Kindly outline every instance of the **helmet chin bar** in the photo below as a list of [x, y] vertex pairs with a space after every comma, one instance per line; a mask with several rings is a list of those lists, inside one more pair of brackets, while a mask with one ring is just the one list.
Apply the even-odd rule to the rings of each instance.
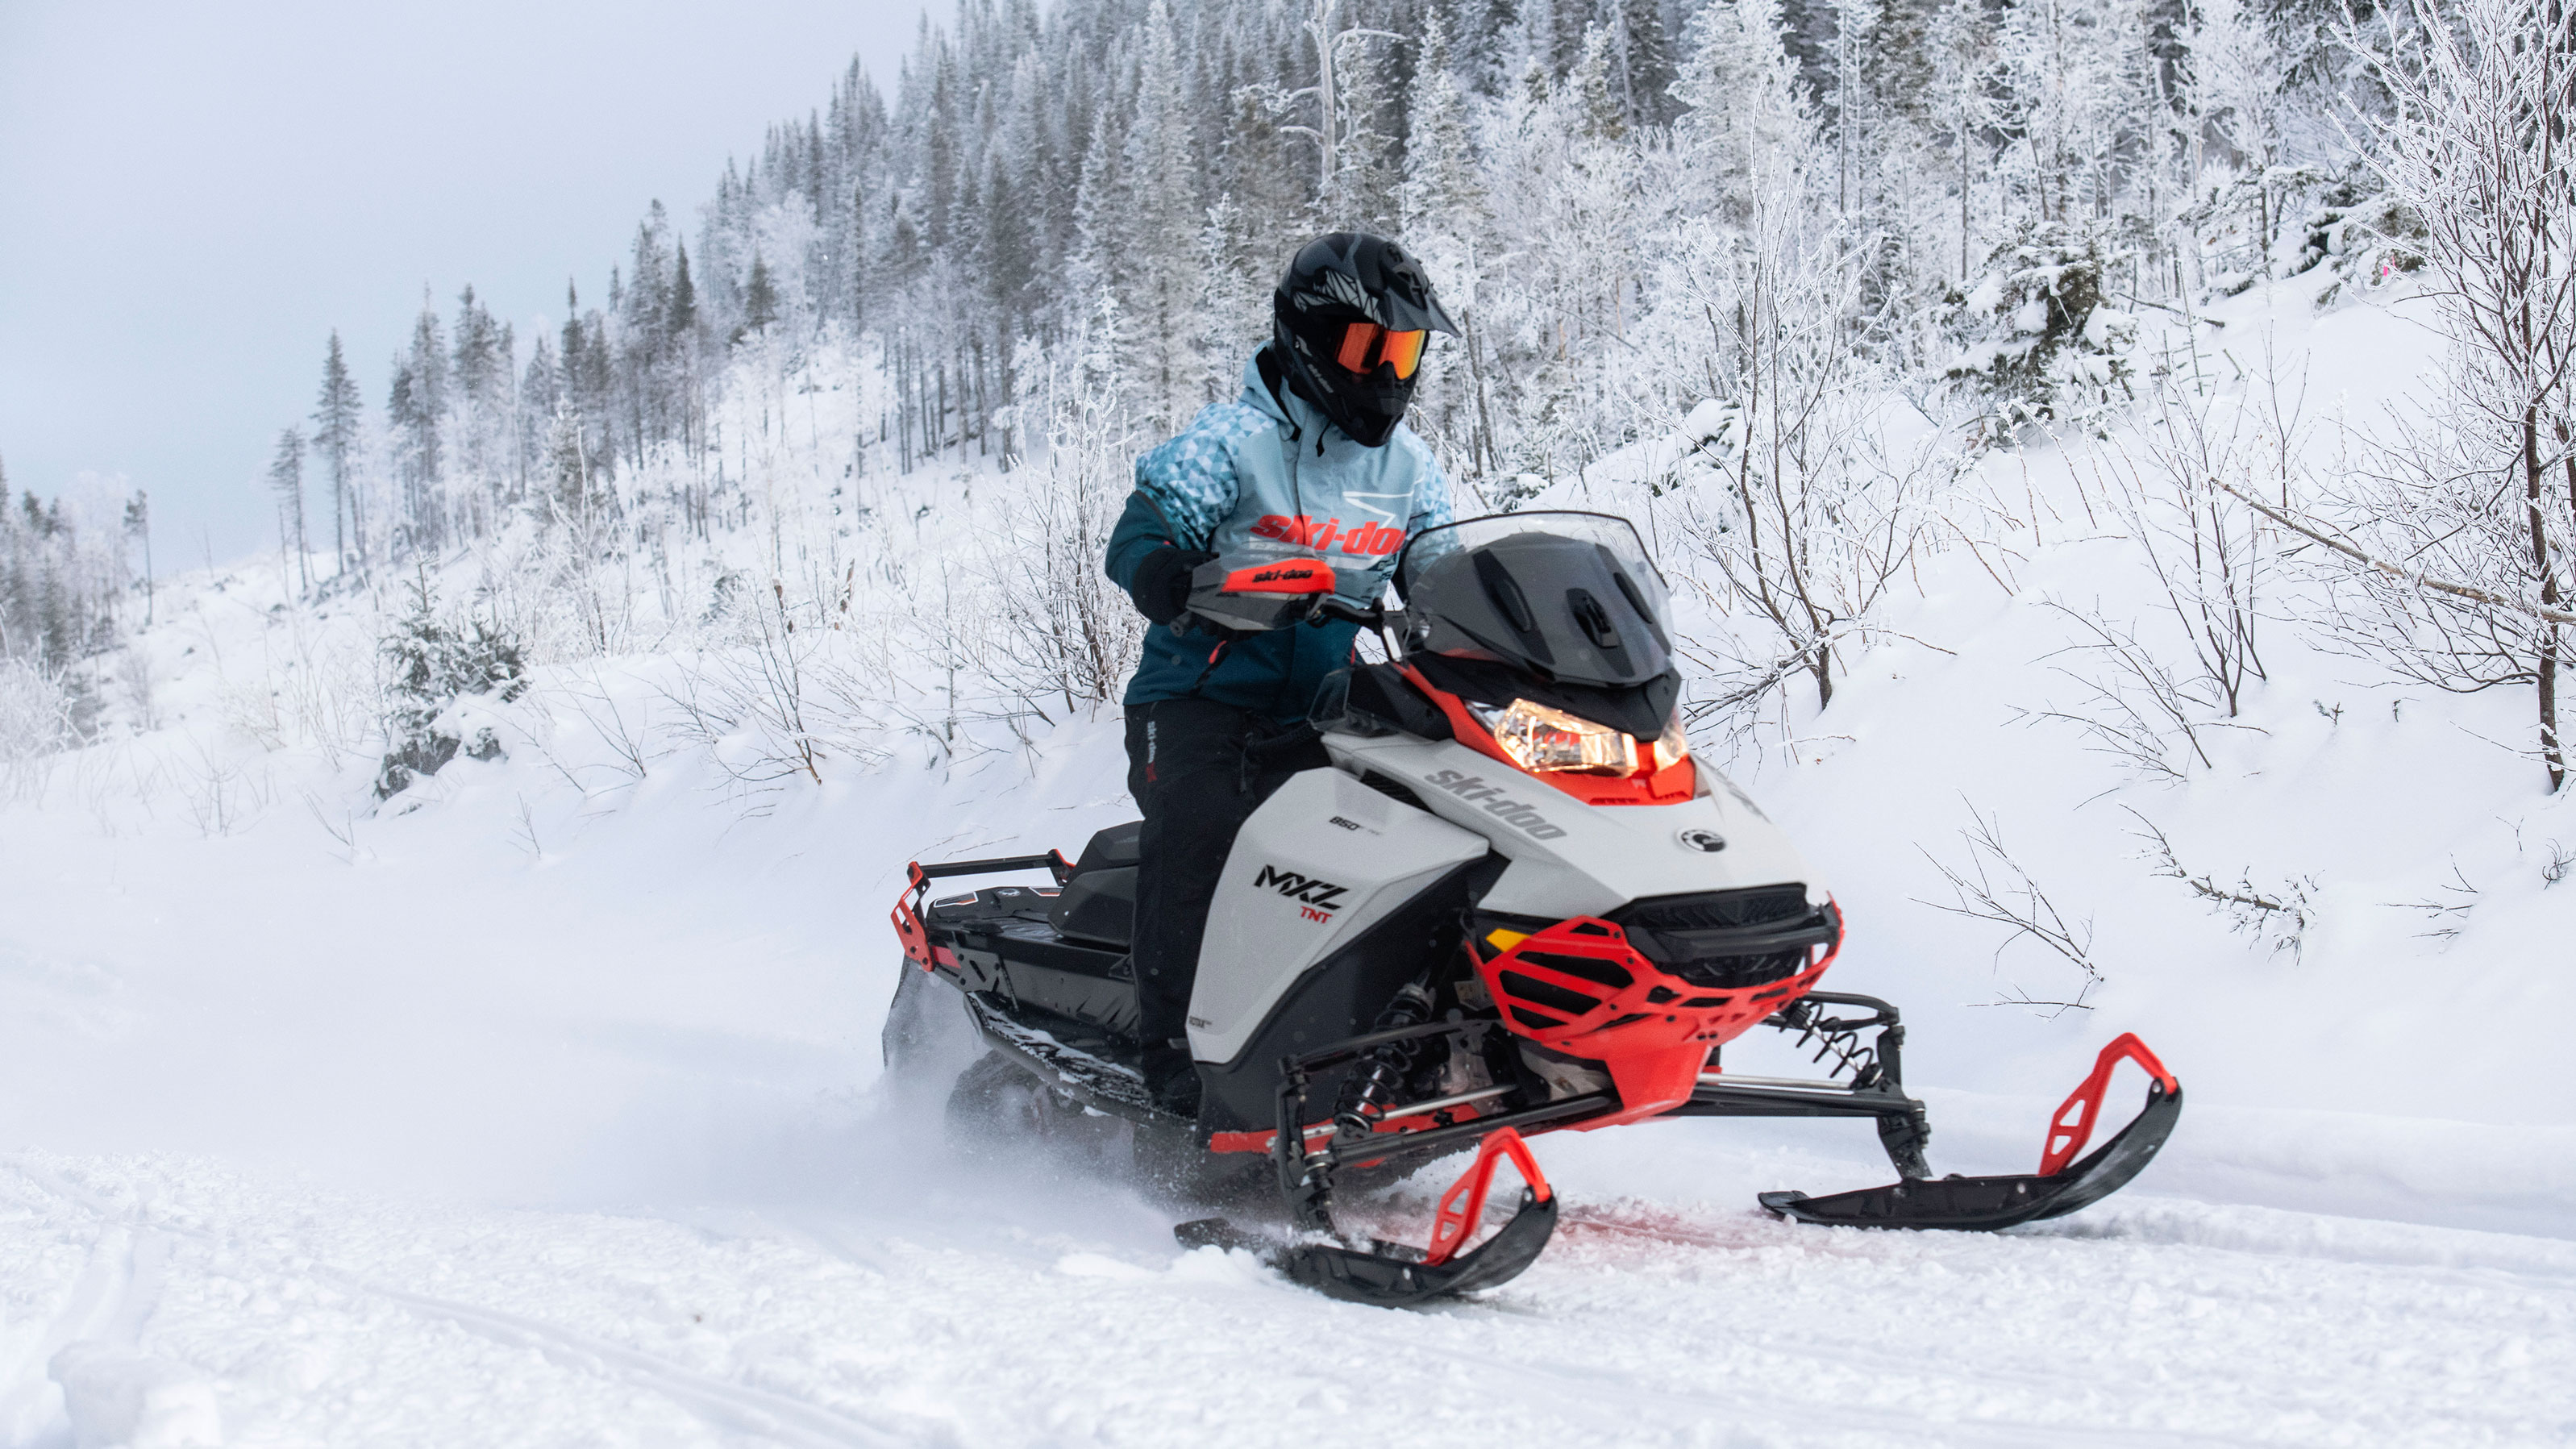
[[1418, 367], [1412, 379], [1396, 379], [1392, 365], [1382, 364], [1367, 375], [1354, 374], [1319, 354], [1313, 342], [1295, 329], [1283, 315], [1276, 320], [1273, 346], [1282, 359], [1284, 375], [1298, 395], [1323, 412], [1327, 420], [1364, 447], [1384, 446], [1405, 416], [1421, 372]]

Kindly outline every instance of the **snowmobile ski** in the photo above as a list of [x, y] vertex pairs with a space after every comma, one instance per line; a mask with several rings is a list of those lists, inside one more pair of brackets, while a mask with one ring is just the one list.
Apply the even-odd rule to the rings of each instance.
[[[2120, 1189], [2150, 1162], [2174, 1128], [2183, 1103], [2180, 1083], [2133, 1034], [2124, 1034], [2102, 1049], [2094, 1069], [2054, 1116], [2039, 1174], [1905, 1178], [1893, 1184], [1815, 1198], [1793, 1191], [1759, 1193], [1760, 1204], [1775, 1215], [1817, 1225], [1991, 1231], [2072, 1213]], [[2112, 1070], [2123, 1060], [2133, 1060], [2150, 1073], [2147, 1102], [2136, 1117], [2093, 1153], [2072, 1162], [2090, 1138]]]

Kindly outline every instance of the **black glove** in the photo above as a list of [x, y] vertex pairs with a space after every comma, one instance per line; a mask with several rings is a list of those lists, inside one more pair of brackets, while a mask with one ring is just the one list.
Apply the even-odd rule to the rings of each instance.
[[1198, 565], [1216, 559], [1216, 553], [1184, 549], [1167, 545], [1147, 555], [1138, 565], [1128, 590], [1139, 611], [1152, 623], [1168, 625], [1183, 614], [1191, 588], [1191, 575]]

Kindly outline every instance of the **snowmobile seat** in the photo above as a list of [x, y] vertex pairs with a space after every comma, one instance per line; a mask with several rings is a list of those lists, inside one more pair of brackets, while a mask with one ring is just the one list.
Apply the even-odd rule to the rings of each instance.
[[1137, 866], [1141, 858], [1140, 840], [1143, 821], [1138, 820], [1106, 828], [1096, 833], [1086, 845], [1075, 866], [1075, 875], [1095, 870]]
[[1125, 950], [1131, 943], [1139, 858], [1138, 839], [1142, 822], [1131, 822], [1099, 831], [1086, 846], [1050, 917], [1057, 934], [1071, 940]]

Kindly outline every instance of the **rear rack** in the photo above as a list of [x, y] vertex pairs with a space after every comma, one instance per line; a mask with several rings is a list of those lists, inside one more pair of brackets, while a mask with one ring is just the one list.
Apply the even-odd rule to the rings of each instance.
[[1039, 869], [1049, 870], [1060, 887], [1074, 874], [1075, 863], [1064, 856], [1060, 850], [1050, 850], [1046, 854], [945, 862], [925, 866], [917, 861], [907, 865], [908, 880], [916, 888], [931, 880], [948, 877]]
[[933, 969], [936, 954], [919, 915], [933, 879], [1039, 869], [1049, 870], [1060, 889], [1073, 876], [1075, 864], [1056, 849], [1045, 854], [944, 862], [928, 865], [915, 861], [907, 865], [907, 888], [897, 899], [891, 918], [907, 959], [923, 970]]

